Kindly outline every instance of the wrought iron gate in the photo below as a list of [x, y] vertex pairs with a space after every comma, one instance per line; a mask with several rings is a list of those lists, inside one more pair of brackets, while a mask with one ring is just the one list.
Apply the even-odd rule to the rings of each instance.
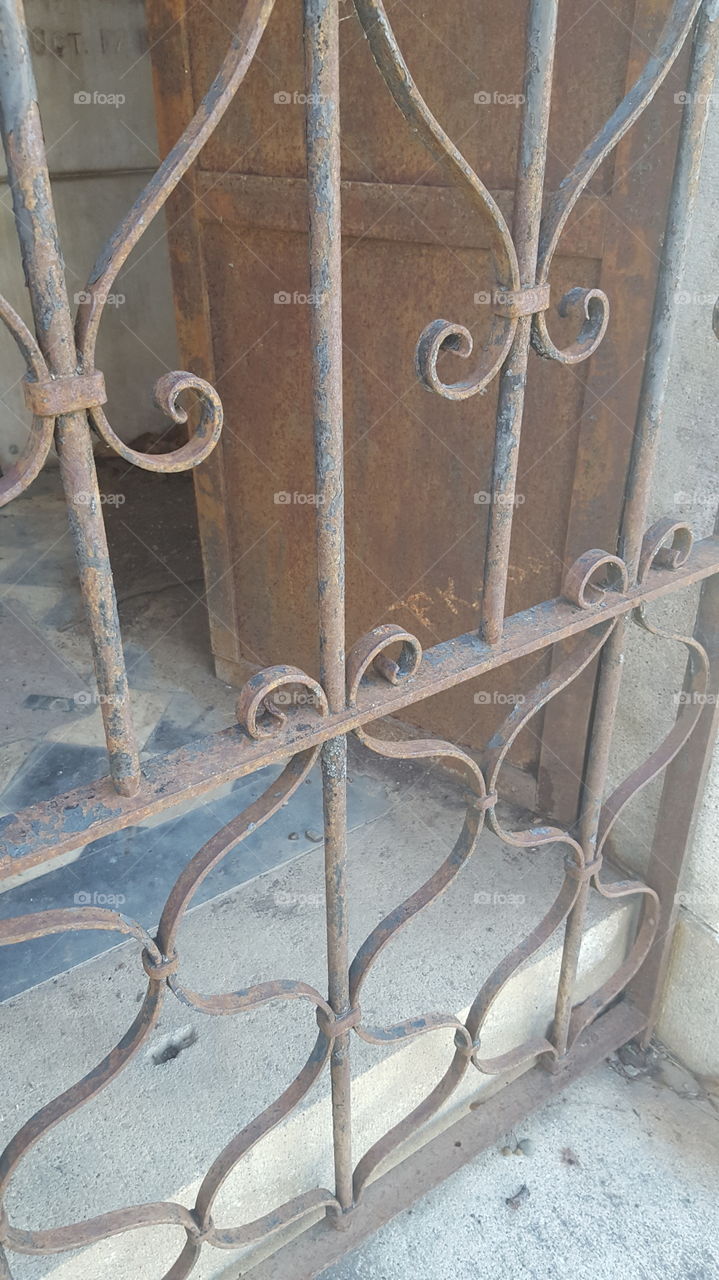
[[[252, 677], [237, 699], [237, 725], [140, 768], [93, 456], [90, 426], [128, 462], [155, 471], [180, 471], [202, 463], [221, 436], [222, 407], [212, 386], [190, 373], [170, 373], [155, 386], [156, 403], [177, 423], [187, 420], [178, 398], [191, 390], [201, 406], [187, 444], [167, 456], [139, 454], [120, 440], [106, 416], [104, 382], [93, 357], [105, 299], [131, 250], [207, 140], [245, 76], [274, 8], [274, 0], [248, 0], [228, 54], [197, 115], [102, 251], [73, 324], [65, 283], [21, 0], [0, 0], [0, 99], [2, 131], [35, 332], [0, 298], [0, 314], [27, 365], [24, 388], [32, 425], [25, 453], [0, 483], [3, 503], [29, 487], [55, 442], [92, 643], [109, 756], [109, 777], [1, 820], [0, 875], [15, 873], [275, 762], [284, 765], [279, 780], [192, 857], [169, 895], [155, 938], [119, 912], [92, 907], [50, 911], [1, 922], [1, 945], [75, 929], [116, 931], [136, 938], [149, 986], [142, 1007], [123, 1038], [94, 1071], [28, 1120], [0, 1158], [0, 1198], [29, 1148], [116, 1077], [151, 1034], [167, 991], [207, 1015], [236, 1014], [271, 1000], [301, 999], [315, 1006], [319, 1031], [304, 1068], [289, 1089], [220, 1153], [205, 1178], [193, 1209], [156, 1202], [62, 1228], [22, 1231], [0, 1214], [0, 1275], [11, 1276], [7, 1253], [61, 1253], [140, 1226], [172, 1224], [185, 1229], [187, 1242], [165, 1280], [189, 1276], [204, 1245], [236, 1250], [322, 1209], [327, 1217], [255, 1274], [310, 1276], [569, 1080], [631, 1037], [651, 1035], [671, 938], [676, 886], [714, 720], [711, 708], [719, 687], [719, 541], [694, 542], [689, 528], [669, 515], [645, 532], [651, 475], [669, 370], [674, 309], [719, 47], [718, 0], [674, 0], [659, 46], [635, 84], [542, 212], [558, 0], [531, 0], [520, 151], [512, 231], [493, 198], [430, 111], [411, 76], [381, 0], [353, 0], [380, 71], [403, 116], [491, 227], [493, 321], [488, 341], [476, 355], [469, 330], [442, 318], [428, 324], [417, 344], [417, 375], [431, 393], [453, 401], [475, 396], [498, 377], [499, 398], [480, 629], [423, 652], [416, 637], [395, 625], [383, 625], [355, 643], [345, 661], [339, 63], [339, 0], [304, 0], [318, 562], [319, 682], [292, 666], [275, 666]], [[577, 318], [577, 340], [561, 351], [551, 338], [552, 262], [568, 218], [599, 165], [648, 105], [686, 40], [692, 38], [692, 64], [618, 548], [587, 551], [567, 572], [562, 596], [505, 619], [507, 572], [526, 379], [530, 356], [576, 365], [596, 351], [610, 322], [610, 301], [599, 289], [574, 289], [557, 303], [561, 315]], [[323, 777], [328, 988], [324, 993], [299, 980], [277, 980], [232, 993], [200, 995], [184, 987], [177, 932], [196, 890], [213, 867], [291, 797], [319, 757]], [[363, 984], [381, 950], [461, 873], [486, 822], [502, 840], [517, 847], [558, 844], [566, 851], [564, 882], [554, 905], [530, 935], [486, 980], [465, 1022], [443, 1012], [424, 1014], [393, 1026], [366, 1025], [360, 1003]], [[425, 885], [397, 907], [373, 930], [350, 963], [346, 841], [347, 739], [351, 732], [378, 755], [403, 759], [449, 757], [466, 772], [467, 814], [454, 850]], [[599, 654], [601, 659], [580, 819], [572, 831], [543, 825], [510, 832], [497, 813], [497, 780], [512, 743], [524, 726]], [[216, 1194], [244, 1154], [296, 1107], [328, 1067], [331, 1074], [335, 1186], [308, 1190], [254, 1223], [222, 1228], [211, 1219]], [[577, 641], [570, 655], [520, 701], [487, 745], [481, 767], [457, 746], [435, 740], [393, 744], [368, 735], [372, 721], [572, 636]], [[629, 621], [688, 650], [687, 677], [675, 726], [646, 762], [605, 798], [626, 628]], [[352, 1147], [351, 1035], [374, 1044], [396, 1043], [442, 1029], [456, 1033], [445, 1075], [424, 1101], [354, 1163]], [[560, 928], [565, 928], [554, 1018], [548, 1032], [495, 1059], [482, 1056], [482, 1030], [492, 1004], [514, 972]], [[620, 969], [589, 998], [577, 1003], [574, 986], [590, 891], [608, 898], [637, 898], [641, 906], [634, 940]], [[646, 881], [602, 882], [601, 869], [607, 839], [628, 801], [666, 769], [665, 792]], [[377, 1167], [435, 1115], [470, 1069], [490, 1075], [522, 1071], [512, 1083], [372, 1186]], [[697, 582], [703, 585], [695, 636], [669, 635], [646, 616], [650, 603]], [[443, 382], [439, 358], [448, 352], [474, 363], [461, 382]], [[291, 712], [280, 711], [275, 694], [297, 685], [306, 693]]]

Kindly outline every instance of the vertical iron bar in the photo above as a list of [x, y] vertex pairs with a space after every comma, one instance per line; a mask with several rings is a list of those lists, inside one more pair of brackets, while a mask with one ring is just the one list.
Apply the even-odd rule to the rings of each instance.
[[[708, 0], [700, 13], [694, 39], [691, 71], [683, 116], [650, 334], [625, 495], [619, 551], [628, 566], [632, 584], [635, 580], [648, 514], [652, 473], [669, 376], [676, 321], [676, 297], [686, 257], [687, 235], [696, 200], [705, 134], [719, 51], [719, 0]], [[600, 667], [580, 821], [580, 838], [588, 861], [593, 860], [600, 811], [608, 774], [611, 743], [620, 690], [627, 620], [621, 617], [605, 648]], [[567, 922], [552, 1038], [560, 1056], [565, 1053], [590, 885], [584, 883]]]
[[[532, 0], [529, 17], [523, 115], [518, 158], [513, 229], [522, 289], [535, 286], [541, 220], [557, 24], [558, 0]], [[481, 634], [489, 644], [499, 643], [503, 630], [518, 460], [524, 406], [532, 316], [520, 316], [514, 341], [500, 378], [492, 485], [482, 603]]]
[[676, 166], [673, 182], [647, 355], [638, 409], [620, 539], [620, 553], [629, 568], [630, 582], [634, 582], [649, 509], [650, 488], [670, 369], [676, 326], [676, 295], [680, 286], [686, 257], [688, 229], [696, 201], [707, 123], [719, 56], [719, 0], [705, 0], [695, 31], [687, 101], [684, 106]]
[[[332, 713], [345, 708], [345, 590], [341, 244], [339, 47], [338, 0], [305, 0], [310, 273], [315, 455], [317, 498], [317, 531], [320, 676]], [[325, 844], [325, 867], [329, 1002], [338, 1018], [349, 1012], [349, 935], [348, 931], [346, 809], [347, 745], [345, 735], [327, 741], [322, 750]], [[351, 1078], [349, 1049], [350, 1031], [335, 1037], [331, 1057], [333, 1132], [336, 1196], [344, 1212], [352, 1208]]]
[[651, 854], [644, 878], [659, 896], [660, 910], [657, 934], [646, 960], [629, 989], [630, 1000], [647, 1016], [647, 1027], [641, 1038], [645, 1047], [651, 1038], [657, 1020], [664, 983], [669, 964], [678, 908], [677, 897], [684, 855], [690, 844], [699, 800], [702, 794], [717, 738], [719, 726], [719, 575], [715, 575], [703, 585], [694, 636], [706, 650], [710, 660], [710, 673], [706, 700], [699, 722], [687, 744], [670, 766], [665, 777]]
[[[6, 156], [17, 230], [38, 342], [53, 377], [71, 376], [78, 371], [73, 326], [56, 223], [22, 0], [0, 0], [0, 125]], [[116, 603], [87, 416], [84, 411], [76, 411], [57, 418], [55, 440], [82, 595], [89, 626], [113, 783], [120, 794], [133, 795], [140, 783], [140, 766], [133, 726]]]

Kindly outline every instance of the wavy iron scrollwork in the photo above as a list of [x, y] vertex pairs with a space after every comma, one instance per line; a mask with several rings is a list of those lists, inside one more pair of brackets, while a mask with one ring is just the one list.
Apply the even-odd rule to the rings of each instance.
[[[554, 196], [542, 221], [537, 276], [537, 284], [548, 284], [553, 262], [561, 237], [571, 213], [599, 167], [646, 109], [666, 78], [691, 30], [702, 0], [675, 0], [663, 30], [656, 53], [650, 56], [640, 75], [607, 122], [587, 147]], [[607, 295], [600, 289], [573, 288], [563, 297], [558, 308], [561, 316], [578, 316], [581, 326], [578, 338], [565, 350], [558, 349], [549, 335], [545, 311], [538, 312], [533, 320], [532, 343], [539, 356], [570, 365], [586, 360], [595, 352], [602, 341], [608, 327], [610, 304]]]
[[[79, 375], [94, 372], [98, 333], [105, 306], [115, 280], [135, 245], [189, 168], [232, 101], [249, 68], [274, 7], [275, 0], [248, 0], [237, 30], [221, 68], [184, 133], [157, 170], [96, 259], [79, 305], [76, 322], [76, 339]], [[175, 424], [187, 424], [190, 414], [178, 401], [184, 392], [193, 392], [200, 406], [187, 443], [167, 454], [147, 454], [131, 448], [115, 433], [101, 403], [86, 405], [88, 416], [97, 433], [115, 453], [142, 469], [158, 472], [179, 472], [198, 466], [211, 453], [220, 438], [223, 422], [222, 404], [216, 390], [205, 380], [185, 370], [164, 374], [154, 386], [155, 405]], [[35, 415], [23, 455], [0, 481], [0, 505], [4, 505], [30, 485], [44, 465], [52, 443], [56, 417]], [[48, 368], [30, 331], [8, 303], [0, 297], [0, 318], [14, 337], [26, 360], [28, 381], [48, 382]]]
[[[555, 1059], [558, 1052], [549, 1035], [534, 1035], [512, 1049], [489, 1058], [481, 1052], [482, 1033], [495, 1002], [517, 972], [568, 919], [584, 882], [592, 883], [599, 894], [612, 902], [640, 896], [642, 908], [628, 952], [620, 967], [598, 989], [572, 1009], [569, 1026], [569, 1045], [625, 988], [644, 962], [656, 933], [659, 903], [655, 891], [639, 880], [603, 882], [600, 875], [605, 844], [613, 826], [630, 799], [662, 771], [681, 749], [696, 725], [708, 676], [708, 658], [696, 640], [667, 633], [647, 623], [643, 610], [637, 610], [637, 621], [652, 633], [684, 644], [692, 657], [691, 674], [676, 725], [646, 763], [622, 783], [602, 807], [597, 847], [587, 851], [570, 832], [541, 823], [519, 831], [507, 829], [495, 805], [499, 774], [518, 735], [549, 702], [572, 683], [598, 657], [618, 623], [614, 618], [591, 625], [578, 645], [550, 674], [517, 703], [501, 727], [491, 738], [479, 766], [459, 748], [434, 740], [393, 742], [370, 737], [362, 729], [355, 732], [367, 748], [389, 759], [451, 758], [462, 763], [474, 782], [475, 796], [491, 830], [505, 843], [522, 849], [565, 846], [565, 873], [558, 894], [542, 920], [500, 963], [480, 989], [464, 1024], [450, 1014], [426, 1014], [386, 1027], [368, 1027], [360, 1020], [354, 1030], [362, 1038], [379, 1045], [442, 1029], [455, 1031], [455, 1052], [444, 1076], [421, 1103], [377, 1142], [361, 1159], [355, 1172], [355, 1193], [358, 1197], [381, 1163], [435, 1114], [457, 1088], [470, 1062], [483, 1074], [496, 1075], [516, 1071], [540, 1057]], [[482, 818], [473, 814], [471, 798], [463, 829], [453, 851], [430, 880], [380, 922], [360, 948], [351, 966], [351, 1003], [358, 1007], [363, 984], [377, 956], [403, 927], [450, 885], [475, 849]], [[377, 628], [356, 645], [348, 662], [348, 698], [353, 706], [361, 680], [371, 675], [396, 683], [413, 677], [421, 662], [422, 650], [416, 638], [396, 625]], [[619, 557], [595, 550], [581, 557], [566, 575], [564, 593], [578, 608], [590, 610], [602, 605], [609, 590], [627, 591], [627, 568]], [[641, 572], [645, 578], [652, 565], [679, 568], [691, 550], [691, 536], [684, 525], [662, 520], [645, 538]], [[400, 645], [399, 655], [391, 659], [386, 650]]]
[[[207, 1016], [234, 1016], [276, 1000], [306, 1002], [316, 1010], [318, 1034], [305, 1065], [284, 1092], [226, 1145], [206, 1174], [192, 1209], [167, 1201], [116, 1210], [74, 1225], [37, 1231], [17, 1229], [0, 1214], [0, 1243], [21, 1254], [52, 1253], [82, 1247], [142, 1226], [182, 1226], [187, 1241], [163, 1280], [182, 1280], [191, 1274], [204, 1244], [226, 1249], [241, 1249], [318, 1210], [339, 1208], [334, 1193], [321, 1187], [303, 1193], [252, 1222], [225, 1228], [214, 1223], [211, 1213], [220, 1190], [248, 1152], [298, 1106], [326, 1068], [334, 1037], [349, 1027], [371, 1044], [400, 1043], [435, 1031], [454, 1032], [454, 1050], [447, 1069], [425, 1098], [363, 1155], [354, 1172], [356, 1200], [381, 1164], [429, 1121], [452, 1096], [472, 1063], [485, 1076], [515, 1071], [541, 1057], [556, 1059], [557, 1051], [549, 1036], [533, 1035], [509, 1051], [488, 1058], [482, 1051], [482, 1034], [492, 1007], [511, 979], [567, 919], [586, 880], [610, 901], [641, 895], [643, 907], [632, 945], [622, 965], [599, 989], [571, 1009], [568, 1045], [621, 993], [642, 964], [656, 933], [659, 900], [653, 890], [639, 881], [602, 882], [599, 873], [606, 841], [628, 802], [673, 760], [696, 726], [708, 680], [708, 656], [695, 640], [670, 633], [648, 622], [643, 609], [634, 611], [637, 623], [652, 634], [684, 645], [691, 656], [689, 674], [676, 725], [640, 769], [631, 774], [603, 804], [592, 861], [573, 835], [557, 827], [538, 824], [510, 831], [496, 810], [498, 776], [520, 731], [597, 657], [618, 623], [599, 613], [607, 589], [626, 590], [626, 571], [622, 561], [599, 550], [582, 556], [565, 578], [565, 595], [581, 609], [598, 609], [598, 616], [571, 653], [514, 706], [501, 728], [490, 738], [480, 765], [458, 746], [430, 738], [398, 742], [374, 738], [361, 728], [354, 730], [364, 747], [387, 759], [451, 759], [467, 776], [467, 806], [462, 829], [450, 853], [427, 882], [391, 911], [368, 935], [350, 966], [350, 1013], [339, 1020], [320, 991], [301, 981], [281, 979], [217, 994], [199, 994], [181, 980], [177, 932], [201, 884], [228, 854], [286, 804], [317, 762], [318, 745], [292, 756], [278, 777], [252, 804], [211, 838], [183, 869], [168, 898], [154, 939], [140, 924], [114, 911], [90, 907], [45, 912], [0, 922], [0, 946], [74, 929], [111, 930], [136, 939], [149, 985], [141, 1009], [118, 1045], [83, 1079], [43, 1107], [15, 1136], [0, 1158], [0, 1201], [21, 1161], [46, 1133], [113, 1082], [156, 1027], [166, 987], [183, 1004]], [[543, 919], [501, 962], [479, 990], [464, 1024], [454, 1013], [429, 1012], [382, 1026], [365, 1023], [360, 1004], [362, 989], [377, 958], [399, 932], [450, 887], [475, 851], [485, 818], [492, 831], [504, 842], [518, 849], [565, 846], [563, 885]], [[361, 681], [373, 678], [394, 685], [413, 680], [422, 663], [422, 646], [413, 634], [394, 624], [377, 628], [355, 645], [347, 661], [348, 705], [354, 707]], [[278, 727], [281, 713], [271, 700], [281, 689], [301, 688], [313, 700], [313, 714], [327, 714], [322, 688], [298, 668], [277, 666], [252, 677], [239, 697], [238, 709], [245, 731], [256, 739]], [[645, 582], [654, 568], [681, 567], [691, 550], [691, 533], [683, 523], [666, 519], [655, 524], [644, 539], [639, 578]]]
[[[679, 710], [673, 726], [648, 758], [620, 783], [603, 804], [600, 812], [596, 847], [597, 871], [593, 878], [594, 888], [609, 901], [638, 896], [641, 900], [641, 913], [632, 946], [620, 967], [598, 990], [572, 1010], [569, 1026], [568, 1045], [572, 1045], [580, 1034], [622, 992], [644, 963], [655, 937], [659, 921], [659, 899], [654, 890], [640, 880], [603, 883], [599, 877], [599, 869], [609, 838], [629, 803], [667, 768], [687, 743], [699, 723], [708, 686], [710, 665], [706, 651], [695, 638], [675, 633], [650, 622], [643, 605], [634, 611], [633, 617], [638, 626], [655, 637], [685, 647], [689, 657], [687, 679], [679, 701]], [[638, 573], [640, 583], [645, 583], [653, 567], [676, 569], [685, 563], [692, 549], [693, 535], [688, 525], [666, 516], [651, 527], [644, 538]]]
[[[401, 113], [451, 179], [468, 193], [481, 217], [487, 220], [497, 289], [494, 294], [522, 295], [516, 251], [508, 225], [493, 197], [433, 115], [413, 79], [395, 35], [382, 0], [355, 0], [355, 7], [377, 65]], [[642, 114], [663, 83], [688, 36], [702, 0], [675, 0], [654, 54], [650, 56], [639, 77], [559, 187], [542, 221], [535, 289], [547, 289], [554, 257], [567, 221], [598, 168]], [[421, 335], [417, 349], [417, 370], [422, 383], [447, 399], [462, 400], [483, 390], [499, 371], [516, 333], [517, 317], [495, 305], [491, 332], [474, 375], [453, 385], [442, 382], [436, 369], [440, 353], [449, 350], [466, 359], [473, 355], [473, 337], [466, 327], [443, 319], [432, 322]], [[609, 324], [610, 300], [601, 289], [576, 287], [568, 291], [557, 305], [561, 317], [578, 319], [578, 337], [566, 349], [557, 348], [548, 331], [546, 305], [536, 307], [532, 328], [532, 344], [538, 355], [570, 366], [588, 359], [600, 346]]]
[[117, 1234], [142, 1227], [173, 1225], [183, 1227], [188, 1238], [180, 1256], [167, 1272], [163, 1280], [182, 1280], [192, 1272], [204, 1242], [220, 1249], [237, 1249], [267, 1236], [315, 1210], [336, 1205], [334, 1194], [322, 1188], [306, 1192], [253, 1222], [234, 1228], [221, 1228], [212, 1221], [212, 1207], [221, 1188], [243, 1157], [295, 1108], [319, 1078], [327, 1062], [332, 1043], [334, 1014], [322, 994], [307, 984], [286, 980], [262, 983], [243, 990], [210, 996], [198, 995], [179, 981], [180, 960], [176, 947], [178, 929], [198, 889], [212, 869], [254, 831], [276, 813], [298, 789], [317, 759], [318, 747], [297, 754], [264, 793], [206, 843], [184, 868], [167, 901], [155, 939], [138, 923], [108, 908], [82, 907], [46, 912], [0, 922], [0, 947], [74, 929], [114, 931], [135, 938], [142, 948], [141, 958], [148, 980], [147, 993], [135, 1020], [116, 1047], [79, 1082], [47, 1104], [21, 1128], [0, 1157], [0, 1205], [18, 1165], [44, 1135], [113, 1082], [147, 1040], [156, 1025], [167, 987], [185, 1004], [207, 1015], [234, 1015], [274, 1000], [305, 1000], [318, 1011], [319, 1033], [304, 1067], [282, 1095], [229, 1142], [205, 1176], [192, 1209], [172, 1202], [152, 1203], [114, 1211], [68, 1226], [37, 1231], [26, 1231], [11, 1225], [0, 1210], [0, 1243], [21, 1254], [56, 1253], [93, 1244]]
[[[647, 956], [657, 931], [659, 901], [653, 889], [637, 880], [602, 882], [600, 872], [606, 843], [629, 802], [673, 760], [697, 727], [708, 682], [709, 658], [699, 642], [651, 624], [642, 606], [632, 616], [647, 633], [684, 646], [690, 656], [687, 679], [676, 723], [643, 765], [626, 778], [601, 806], [597, 839], [580, 842], [572, 832], [538, 822], [520, 831], [507, 828], [496, 807], [499, 776], [518, 734], [598, 657], [619, 623], [601, 614], [612, 593], [627, 594], [628, 568], [618, 556], [594, 549], [580, 558], [564, 578], [563, 597], [578, 609], [594, 614], [571, 652], [516, 705], [487, 745], [480, 764], [458, 746], [432, 738], [390, 742], [354, 728], [362, 747], [388, 760], [451, 760], [466, 777], [466, 812], [453, 848], [425, 883], [387, 914], [360, 945], [349, 969], [349, 1008], [339, 1015], [318, 989], [299, 980], [279, 979], [223, 992], [198, 993], [183, 979], [178, 938], [183, 920], [206, 876], [295, 795], [319, 757], [319, 744], [295, 753], [264, 792], [205, 844], [184, 867], [167, 899], [155, 937], [121, 913], [92, 907], [44, 912], [0, 922], [0, 947], [75, 929], [113, 931], [137, 941], [148, 984], [141, 1008], [121, 1040], [91, 1072], [28, 1119], [0, 1156], [0, 1273], [7, 1269], [1, 1246], [26, 1254], [64, 1252], [140, 1227], [171, 1225], [183, 1228], [187, 1242], [163, 1280], [182, 1280], [192, 1272], [204, 1245], [239, 1250], [322, 1208], [345, 1208], [333, 1191], [314, 1187], [254, 1221], [234, 1227], [218, 1227], [211, 1216], [220, 1190], [247, 1154], [297, 1107], [325, 1071], [336, 1038], [350, 1029], [371, 1045], [397, 1044], [437, 1031], [454, 1033], [454, 1050], [444, 1075], [421, 1102], [362, 1156], [353, 1174], [356, 1200], [381, 1164], [445, 1105], [472, 1064], [484, 1076], [516, 1071], [536, 1060], [558, 1058], [551, 1034], [534, 1034], [508, 1051], [489, 1057], [481, 1044], [489, 1016], [506, 985], [568, 918], [588, 882], [609, 901], [641, 897], [642, 909], [627, 956], [615, 973], [570, 1012], [568, 1045], [621, 993]], [[11, 1226], [1, 1206], [11, 1180], [24, 1157], [50, 1130], [113, 1083], [156, 1027], [167, 989], [186, 1007], [208, 1016], [236, 1016], [274, 1001], [300, 1001], [313, 1010], [319, 1028], [305, 1065], [281, 1095], [228, 1142], [207, 1172], [192, 1208], [165, 1201], [113, 1211], [70, 1226], [30, 1231]], [[549, 336], [546, 317], [551, 268], [566, 222], [593, 175], [658, 91], [690, 30], [702, 0], [675, 0], [655, 55], [556, 193], [542, 222], [536, 282], [522, 284], [512, 236], [496, 201], [435, 118], [411, 76], [381, 0], [353, 0], [372, 54], [403, 117], [488, 224], [494, 281], [491, 331], [471, 374], [455, 384], [441, 381], [437, 362], [444, 351], [470, 360], [474, 341], [467, 327], [438, 318], [419, 337], [416, 356], [419, 376], [427, 388], [452, 401], [480, 393], [499, 371], [513, 344], [519, 315], [533, 315], [532, 342], [539, 355], [570, 365], [588, 358], [605, 336], [610, 302], [601, 289], [571, 289], [559, 304], [560, 315], [578, 317], [579, 337], [564, 351]], [[485, 821], [501, 841], [517, 849], [564, 848], [562, 886], [542, 920], [500, 963], [481, 986], [464, 1023], [452, 1013], [428, 1012], [379, 1026], [364, 1021], [360, 1002], [365, 983], [381, 953], [395, 937], [452, 885], [475, 852]], [[75, 324], [79, 376], [93, 377], [98, 332], [108, 294], [131, 251], [194, 160], [233, 98], [255, 55], [276, 0], [248, 0], [224, 63], [188, 127], [117, 229], [93, 267]], [[198, 465], [215, 447], [222, 428], [222, 403], [210, 384], [190, 373], [171, 372], [158, 381], [155, 402], [176, 423], [189, 418], [179, 399], [188, 391], [200, 398], [199, 416], [187, 444], [167, 455], [143, 454], [122, 443], [105, 414], [100, 392], [82, 401], [97, 432], [121, 457], [150, 471], [178, 471]], [[238, 696], [237, 715], [241, 730], [256, 743], [281, 735], [288, 716], [305, 717], [312, 732], [330, 711], [323, 687], [297, 667], [276, 666], [252, 676]], [[409, 631], [391, 624], [376, 628], [356, 644], [347, 662], [347, 705], [353, 710], [363, 680], [409, 687], [423, 664], [422, 645]], [[678, 568], [688, 557], [693, 542], [687, 525], [667, 519], [649, 529], [639, 561], [639, 584], [647, 583], [654, 567]], [[41, 468], [51, 447], [55, 416], [34, 412], [30, 437], [21, 458], [0, 482], [0, 505], [28, 487]], [[7, 301], [0, 297], [0, 317], [25, 359], [28, 384], [52, 382], [37, 341]]]
[[[251, 64], [274, 7], [275, 0], [248, 0], [222, 66], [185, 131], [145, 187], [98, 257], [91, 271], [78, 312], [76, 334], [79, 357], [85, 370], [94, 368], [97, 336], [106, 301], [119, 272], [150, 222], [155, 217], [190, 166], [230, 105]], [[165, 455], [151, 455], [131, 449], [115, 433], [101, 405], [88, 409], [93, 426], [108, 445], [126, 460], [144, 469], [163, 472], [180, 471], [196, 466], [208, 456], [218, 441], [222, 426], [222, 408], [217, 392], [204, 380], [188, 372], [175, 372], [164, 376], [155, 386], [155, 403], [176, 423], [186, 422], [188, 414], [176, 403], [181, 391], [192, 390], [201, 404], [199, 420], [187, 443], [179, 449]]]
[[[433, 739], [389, 741], [370, 736], [361, 728], [354, 734], [367, 749], [384, 758], [405, 760], [448, 759], [462, 766], [468, 780], [467, 807], [463, 826], [453, 848], [430, 879], [379, 922], [358, 950], [350, 967], [350, 1002], [357, 1011], [363, 986], [377, 958], [398, 933], [448, 889], [474, 853], [486, 814], [492, 811], [497, 796], [488, 791], [482, 771], [469, 755], [453, 744]], [[467, 1027], [452, 1013], [429, 1012], [386, 1026], [367, 1025], [360, 1017], [353, 1030], [360, 1038], [374, 1044], [396, 1043], [437, 1031], [454, 1031], [456, 1049], [447, 1071], [429, 1095], [365, 1153], [354, 1171], [354, 1193], [357, 1200], [377, 1167], [431, 1118], [456, 1089], [466, 1071], [474, 1049]], [[348, 703], [354, 706], [361, 680], [372, 671], [392, 685], [413, 677], [422, 660], [420, 641], [397, 625], [391, 624], [376, 628], [356, 644], [348, 659]], [[398, 658], [389, 657], [387, 650], [401, 645]]]
[[277, 700], [282, 692], [290, 704], [293, 700], [292, 689], [302, 689], [303, 706], [321, 717], [328, 714], [328, 701], [322, 686], [300, 669], [290, 665], [278, 665], [260, 671], [248, 680], [241, 691], [236, 704], [237, 721], [253, 739], [257, 740], [278, 733], [287, 721], [287, 715]]
[[[467, 1023], [475, 1045], [474, 1064], [483, 1073], [494, 1074], [516, 1068], [543, 1054], [556, 1057], [555, 1047], [547, 1036], [535, 1036], [508, 1053], [489, 1059], [480, 1057], [481, 1032], [492, 1007], [504, 987], [525, 962], [541, 948], [567, 918], [576, 901], [582, 881], [588, 873], [585, 851], [575, 838], [560, 828], [541, 824], [519, 831], [508, 831], [494, 809], [488, 816], [488, 826], [502, 841], [519, 849], [566, 846], [565, 873], [559, 893], [543, 920], [532, 931], [500, 964], [486, 981], [473, 1004]], [[488, 787], [497, 788], [499, 774], [518, 735], [549, 702], [572, 683], [600, 653], [616, 625], [613, 620], [591, 627], [575, 650], [514, 706], [504, 723], [488, 742], [483, 761]]]
[[[20, 457], [0, 478], [0, 506], [4, 505], [29, 487], [44, 465], [52, 445], [54, 428], [54, 418], [36, 415], [33, 419], [28, 439]], [[46, 362], [34, 337], [21, 318], [5, 298], [0, 295], [0, 320], [12, 335], [25, 361], [28, 380], [36, 382], [44, 381], [48, 375]]]

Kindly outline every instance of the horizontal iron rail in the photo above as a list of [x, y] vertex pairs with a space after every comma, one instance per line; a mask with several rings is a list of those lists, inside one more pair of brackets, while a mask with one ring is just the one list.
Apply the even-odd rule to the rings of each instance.
[[587, 630], [605, 620], [628, 614], [632, 609], [699, 583], [719, 572], [719, 536], [697, 542], [685, 564], [678, 568], [651, 568], [646, 582], [621, 593], [607, 592], [602, 603], [586, 611], [560, 598], [537, 605], [507, 619], [501, 643], [490, 647], [473, 632], [444, 642], [426, 651], [417, 672], [395, 686], [385, 682], [368, 680], [361, 686], [356, 705], [327, 716], [313, 715], [310, 721], [299, 711], [272, 735], [253, 740], [239, 726], [199, 739], [144, 766], [140, 789], [131, 797], [118, 795], [106, 777], [0, 819], [0, 881], [178, 804], [198, 798], [227, 783], [404, 708]]

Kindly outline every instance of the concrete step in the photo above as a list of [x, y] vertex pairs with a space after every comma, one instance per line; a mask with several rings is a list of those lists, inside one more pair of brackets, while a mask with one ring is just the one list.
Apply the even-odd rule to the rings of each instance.
[[[301, 1069], [316, 1038], [315, 1012], [306, 1002], [277, 1002], [235, 1017], [209, 1017], [187, 1008], [168, 993], [158, 1028], [131, 1064], [105, 1091], [42, 1139], [17, 1172], [8, 1197], [9, 1218], [19, 1227], [31, 1229], [62, 1225], [126, 1205], [172, 1199], [191, 1207], [202, 1176], [226, 1143], [285, 1089]], [[453, 885], [387, 946], [367, 980], [361, 1004], [366, 1022], [388, 1024], [431, 1010], [463, 1015], [495, 965], [543, 918], [562, 881], [563, 854], [559, 847], [519, 852], [485, 831], [474, 855]], [[137, 945], [130, 941], [16, 996], [1, 1006], [4, 1052], [1, 1134], [3, 1145], [35, 1110], [94, 1067], [130, 1026], [145, 990]], [[274, 977], [296, 978], [326, 990], [322, 849], [317, 845], [295, 860], [202, 904], [188, 914], [179, 933], [180, 981], [201, 993], [231, 991]], [[385, 805], [350, 831], [350, 908], [353, 951], [385, 914], [424, 882], [447, 856], [462, 826], [461, 786], [437, 772], [399, 768], [385, 780]], [[250, 1152], [224, 1185], [212, 1216], [219, 1225], [239, 1226], [309, 1188], [333, 1186], [328, 1073], [324, 1074], [299, 1108]], [[431, 1090], [451, 1059], [453, 1034], [442, 1029], [405, 1044], [377, 1048], [352, 1037], [355, 1160]], [[46, 1258], [9, 1257], [15, 1280], [92, 1280], [161, 1279], [183, 1245], [184, 1231], [162, 1227], [132, 1232], [78, 1252]], [[562, 939], [561, 929], [503, 990], [483, 1034], [483, 1055], [501, 1054], [534, 1033], [544, 1033], [552, 1016]], [[579, 996], [589, 994], [619, 965], [633, 928], [633, 905], [611, 905], [594, 893], [581, 955]], [[240, 1263], [239, 1255], [206, 1247], [194, 1273], [203, 1280], [236, 1277], [268, 1252], [265, 1245]], [[471, 1070], [430, 1131], [451, 1122], [481, 1094], [506, 1083]], [[56, 944], [51, 938], [27, 944], [40, 953]]]

